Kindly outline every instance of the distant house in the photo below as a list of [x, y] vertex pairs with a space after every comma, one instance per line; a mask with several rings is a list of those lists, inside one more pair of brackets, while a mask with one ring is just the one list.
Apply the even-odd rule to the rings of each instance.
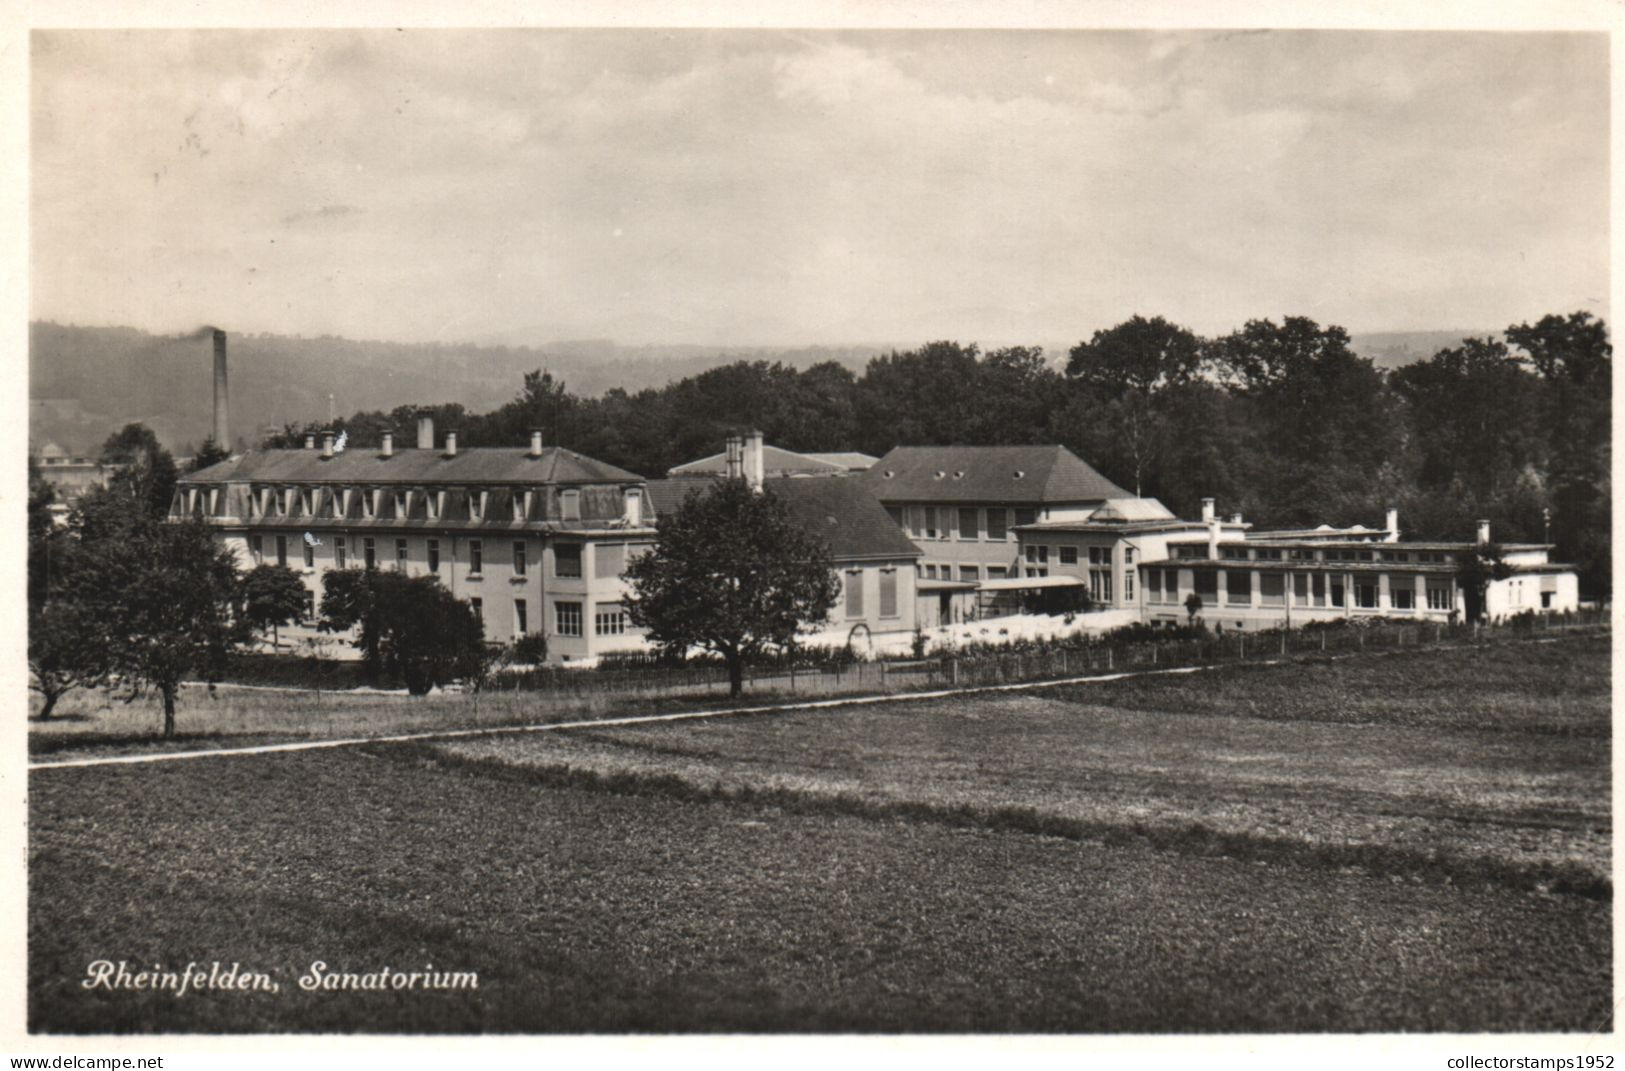
[[843, 588], [828, 621], [820, 623], [827, 630], [858, 630], [876, 634], [913, 631], [916, 625], [916, 564], [921, 552], [897, 527], [880, 504], [860, 481], [845, 479], [809, 479], [796, 476], [761, 477], [770, 462], [758, 436], [741, 441], [733, 438], [723, 456], [724, 466], [713, 475], [692, 475], [648, 482], [650, 501], [658, 516], [676, 509], [690, 493], [702, 493], [729, 472], [728, 459], [733, 456], [736, 473], [784, 502], [792, 519], [827, 543]]
[[102, 465], [96, 458], [73, 455], [54, 442], [46, 442], [35, 454], [41, 477], [54, 486], [61, 502], [70, 502], [92, 489], [105, 486], [114, 468]]
[[642, 477], [565, 449], [542, 446], [540, 433], [533, 434], [530, 447], [459, 449], [453, 432], [437, 450], [431, 420], [421, 419], [417, 448], [397, 448], [388, 433], [380, 447], [338, 449], [330, 432], [319, 449], [309, 435], [304, 449], [255, 450], [180, 478], [170, 516], [204, 519], [245, 566], [270, 561], [297, 569], [306, 581], [309, 616], [318, 612], [322, 575], [333, 568], [386, 568], [437, 576], [453, 594], [472, 602], [484, 620], [486, 639], [502, 643], [524, 634], [545, 632], [550, 662], [579, 661], [614, 651], [642, 648], [642, 636], [625, 617], [623, 574], [629, 557], [650, 545], [654, 536]]

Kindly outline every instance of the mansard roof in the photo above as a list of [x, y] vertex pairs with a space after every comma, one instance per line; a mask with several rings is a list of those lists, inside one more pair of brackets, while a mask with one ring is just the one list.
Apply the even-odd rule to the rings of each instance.
[[896, 447], [856, 478], [866, 484], [879, 500], [887, 502], [1029, 504], [1034, 505], [1094, 502], [1134, 498], [1063, 446], [974, 446]]
[[539, 457], [532, 457], [525, 447], [463, 448], [453, 457], [438, 449], [397, 448], [387, 457], [375, 448], [350, 448], [325, 459], [319, 449], [257, 449], [180, 478], [180, 485], [243, 482], [286, 484], [337, 483], [360, 485], [400, 483], [422, 485], [644, 483], [642, 476], [560, 447], [544, 447]]

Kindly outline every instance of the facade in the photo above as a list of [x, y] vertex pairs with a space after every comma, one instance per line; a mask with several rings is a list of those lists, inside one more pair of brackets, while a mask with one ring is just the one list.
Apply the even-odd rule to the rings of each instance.
[[[1267, 629], [1342, 618], [1393, 617], [1442, 622], [1476, 618], [1476, 593], [1464, 590], [1458, 577], [1460, 555], [1475, 548], [1471, 542], [1400, 541], [1395, 511], [1390, 511], [1386, 529], [1316, 529], [1303, 532], [1259, 532], [1238, 540], [1210, 529], [1207, 539], [1169, 539], [1166, 559], [1140, 564], [1143, 618], [1150, 622], [1186, 621], [1185, 600], [1193, 593], [1203, 601], [1199, 616], [1210, 628]], [[1567, 612], [1578, 608], [1578, 576], [1570, 566], [1549, 562], [1550, 544], [1509, 544], [1500, 548], [1511, 576], [1488, 583], [1481, 613], [1492, 621], [1525, 612]], [[1478, 544], [1489, 544], [1488, 522], [1481, 522]]]
[[453, 594], [471, 601], [481, 615], [488, 641], [504, 643], [527, 633], [546, 633], [549, 662], [579, 661], [614, 651], [642, 649], [641, 634], [625, 619], [623, 573], [629, 557], [653, 543], [654, 532], [647, 514], [645, 481], [634, 474], [560, 448], [544, 448], [537, 432], [528, 448], [458, 449], [454, 432], [436, 450], [431, 422], [420, 421], [417, 449], [396, 449], [389, 434], [380, 448], [336, 450], [330, 433], [318, 450], [312, 435], [303, 449], [255, 450], [179, 479], [171, 516], [194, 516], [205, 520], [245, 566], [268, 562], [290, 566], [305, 578], [310, 617], [319, 612], [323, 573], [340, 568], [394, 568], [416, 575], [435, 574]]
[[113, 470], [90, 457], [72, 455], [54, 442], [47, 442], [36, 454], [40, 476], [55, 488], [59, 500], [53, 504], [53, 513], [65, 517], [70, 503], [92, 489], [106, 486]]
[[998, 583], [1025, 577], [1018, 529], [1035, 523], [1083, 519], [1110, 500], [1132, 497], [1061, 446], [896, 447], [857, 477], [922, 551], [921, 577], [928, 581], [953, 581], [977, 584], [985, 591], [1001, 590]]
[[842, 585], [841, 595], [822, 629], [825, 633], [876, 634], [914, 631], [917, 621], [917, 562], [921, 551], [905, 536], [859, 480], [787, 476], [763, 478], [767, 462], [758, 436], [730, 439], [723, 469], [715, 474], [649, 482], [650, 503], [660, 515], [678, 507], [689, 493], [700, 493], [731, 472], [783, 500], [792, 519], [827, 542]]

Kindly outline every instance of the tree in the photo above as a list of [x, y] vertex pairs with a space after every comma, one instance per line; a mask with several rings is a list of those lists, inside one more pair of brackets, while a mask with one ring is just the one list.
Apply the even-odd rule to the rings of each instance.
[[256, 566], [243, 575], [238, 584], [238, 619], [246, 630], [256, 634], [270, 628], [273, 632], [273, 649], [279, 644], [279, 627], [297, 620], [303, 615], [306, 602], [306, 589], [298, 574], [289, 567], [265, 563]]
[[163, 518], [170, 509], [178, 473], [176, 465], [169, 451], [163, 448], [152, 431], [140, 423], [131, 423], [109, 437], [104, 443], [100, 457], [101, 464], [116, 468], [109, 485], [131, 496], [146, 514], [154, 518]]
[[1187, 597], [1184, 602], [1190, 624], [1194, 627], [1197, 618], [1204, 606], [1201, 596], [1192, 591]]
[[411, 695], [426, 695], [433, 687], [482, 676], [485, 664], [483, 624], [471, 605], [452, 594], [433, 576], [412, 577], [396, 571], [346, 569], [326, 573], [320, 629], [332, 632], [359, 630], [353, 643], [362, 653], [372, 680], [384, 671], [401, 677]]
[[744, 665], [770, 647], [787, 648], [805, 625], [825, 620], [841, 590], [827, 545], [792, 523], [784, 504], [769, 492], [753, 492], [743, 480], [725, 480], [703, 493], [693, 492], [679, 508], [658, 519], [656, 546], [631, 564], [626, 574], [632, 588], [626, 609], [633, 623], [648, 630], [649, 640], [678, 658], [695, 646], [721, 656], [728, 667], [731, 696], [741, 693]]
[[1498, 543], [1483, 543], [1457, 554], [1457, 580], [1463, 591], [1466, 605], [1464, 619], [1468, 621], [1482, 620], [1486, 613], [1488, 585], [1493, 581], [1505, 579], [1511, 575], [1511, 568], [1505, 563], [1502, 549]]
[[37, 533], [30, 528], [27, 657], [31, 689], [43, 696], [41, 719], [49, 719], [59, 699], [74, 689], [95, 687], [106, 681], [108, 641], [103, 613], [78, 596], [88, 578], [81, 577], [79, 543], [69, 532], [51, 528]]
[[195, 453], [189, 466], [188, 472], [197, 472], [230, 458], [230, 453], [228, 449], [217, 443], [211, 435], [202, 444]]
[[119, 520], [98, 515], [110, 509], [131, 512], [120, 494], [108, 493], [81, 507], [80, 546], [83, 568], [74, 572], [79, 579], [66, 594], [98, 618], [106, 638], [107, 668], [118, 677], [128, 701], [155, 690], [163, 701], [164, 737], [174, 736], [176, 700], [182, 679], [194, 672], [218, 673], [236, 638], [231, 615], [237, 577], [233, 553], [216, 543], [207, 525], [191, 520], [171, 524], [135, 514]]

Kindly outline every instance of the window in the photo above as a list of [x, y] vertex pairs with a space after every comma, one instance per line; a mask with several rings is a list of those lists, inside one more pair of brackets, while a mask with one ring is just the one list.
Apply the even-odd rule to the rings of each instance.
[[582, 604], [578, 602], [561, 602], [555, 602], [556, 633], [561, 636], [578, 637], [582, 635]]
[[563, 578], [580, 578], [582, 574], [582, 545], [575, 543], [561, 543], [554, 546], [555, 577]]
[[1295, 573], [1292, 578], [1293, 597], [1292, 602], [1296, 605], [1308, 605], [1309, 593], [1310, 575], [1306, 573]]
[[477, 619], [483, 622], [483, 602], [482, 597], [471, 597], [469, 601], [471, 608]]
[[618, 603], [597, 603], [595, 607], [594, 621], [595, 625], [595, 634], [600, 636], [625, 634], [626, 628], [626, 618], [622, 605]]
[[618, 543], [597, 543], [595, 547], [595, 576], [599, 578], [620, 577], [626, 570], [626, 545]]
[[1048, 576], [1048, 571], [1047, 567], [1039, 566], [1028, 566], [1025, 571], [1025, 576], [1035, 578]]
[[882, 618], [894, 618], [898, 616], [897, 572], [895, 568], [883, 568], [879, 575], [879, 613]]
[[1179, 560], [1199, 560], [1205, 558], [1205, 547], [1201, 545], [1182, 545], [1175, 548], [1175, 557]]
[[1410, 611], [1415, 609], [1415, 587], [1410, 578], [1404, 578], [1403, 582], [1392, 584], [1390, 592], [1392, 609]]
[[1025, 549], [1025, 560], [1030, 564], [1047, 564], [1049, 547], [1044, 545], [1027, 545]]
[[1259, 601], [1262, 606], [1281, 606], [1285, 604], [1285, 575], [1277, 572], [1259, 572]]
[[1129, 565], [1133, 565], [1135, 561], [1135, 553], [1134, 548], [1125, 546], [1123, 552], [1123, 556], [1124, 564]]
[[364, 565], [366, 569], [371, 570], [376, 568], [376, 552], [375, 541], [373, 537], [364, 537], [363, 542], [363, 551]]
[[1037, 516], [1037, 511], [1033, 509], [1016, 508], [1015, 512], [1015, 525], [1019, 526], [1024, 525], [1029, 525], [1035, 523]]
[[1096, 546], [1090, 546], [1088, 550], [1089, 561], [1091, 565], [1097, 565], [1102, 564], [1102, 554], [1103, 548]]
[[1326, 575], [1317, 573], [1313, 575], [1312, 580], [1313, 605], [1319, 607], [1325, 607], [1327, 598]]
[[347, 555], [346, 538], [343, 536], [336, 536], [334, 542], [334, 547], [335, 563], [336, 567], [341, 569], [346, 567], [347, 563]]
[[990, 580], [1001, 580], [1007, 578], [1008, 574], [1008, 568], [1004, 566], [989, 565], [987, 569], [987, 578]]
[[1070, 545], [1063, 545], [1058, 548], [1059, 558], [1060, 565], [1076, 565], [1078, 562], [1078, 547]]
[[1146, 597], [1149, 602], [1163, 602], [1163, 594], [1162, 581], [1163, 571], [1159, 569], [1149, 569], [1146, 574]]
[[276, 556], [277, 566], [287, 567], [288, 557], [287, 536], [278, 534], [275, 538]]
[[1252, 571], [1231, 569], [1226, 571], [1226, 596], [1228, 602], [1235, 603], [1252, 604]]
[[1453, 599], [1452, 583], [1448, 581], [1441, 581], [1427, 580], [1426, 595], [1428, 609], [1446, 611], [1452, 609]]
[[518, 598], [514, 600], [515, 618], [515, 635], [525, 635], [528, 630], [528, 609], [526, 599]]
[[1112, 572], [1109, 566], [1098, 568], [1089, 569], [1090, 585], [1090, 596], [1093, 601], [1101, 603], [1108, 603], [1112, 601]]
[[845, 595], [846, 617], [851, 618], [859, 618], [864, 615], [863, 582], [863, 573], [858, 570], [849, 570], [844, 574], [845, 580]]
[[483, 571], [483, 549], [481, 540], [471, 540], [469, 546], [470, 575], [480, 575]]
[[[580, 491], [576, 489], [568, 489], [561, 492], [560, 498], [561, 506], [561, 516], [564, 521], [579, 521], [581, 517], [580, 504]], [[575, 634], [579, 635], [579, 631]]]
[[1134, 601], [1134, 586], [1135, 570], [1131, 568], [1123, 570], [1123, 596], [1126, 601]]
[[316, 618], [316, 601], [314, 592], [307, 590], [304, 593], [304, 620], [307, 622], [313, 622]]
[[973, 541], [977, 539], [979, 534], [979, 523], [978, 510], [973, 508], [960, 508], [958, 513], [959, 539], [966, 541]]
[[306, 569], [314, 568], [314, 546], [307, 538], [303, 543], [303, 564]]
[[936, 507], [924, 507], [924, 538], [931, 539], [938, 539], [938, 511]]
[[250, 554], [255, 564], [259, 564], [263, 562], [263, 537], [257, 534], [249, 535], [248, 542]]
[[1333, 578], [1330, 582], [1330, 594], [1331, 606], [1341, 608], [1345, 606], [1345, 597], [1344, 584], [1342, 580]]
[[398, 570], [405, 571], [407, 567], [408, 555], [408, 545], [407, 538], [397, 538], [395, 542], [395, 563]]
[[428, 568], [431, 573], [438, 573], [440, 566], [440, 547], [439, 540], [431, 538], [427, 542], [427, 558]]
[[980, 580], [980, 568], [976, 565], [960, 565], [960, 581], [976, 582]]
[[1378, 586], [1374, 580], [1361, 580], [1356, 582], [1354, 590], [1356, 608], [1367, 609], [1375, 609], [1377, 605], [1377, 598]]
[[1232, 560], [1245, 561], [1250, 560], [1250, 554], [1248, 548], [1236, 545], [1227, 545], [1221, 547], [1220, 558], [1227, 560]]
[[908, 527], [905, 522], [904, 507], [892, 505], [884, 507], [888, 514], [900, 529]]
[[522, 541], [515, 541], [512, 546], [513, 552], [513, 571], [516, 576], [526, 576], [527, 567], [526, 544]]
[[1207, 605], [1213, 605], [1217, 598], [1217, 571], [1212, 569], [1200, 569], [1193, 572], [1195, 594], [1201, 597]]
[[991, 540], [1006, 540], [1010, 537], [1007, 528], [1007, 510], [1003, 508], [995, 508], [986, 510], [986, 539]]

